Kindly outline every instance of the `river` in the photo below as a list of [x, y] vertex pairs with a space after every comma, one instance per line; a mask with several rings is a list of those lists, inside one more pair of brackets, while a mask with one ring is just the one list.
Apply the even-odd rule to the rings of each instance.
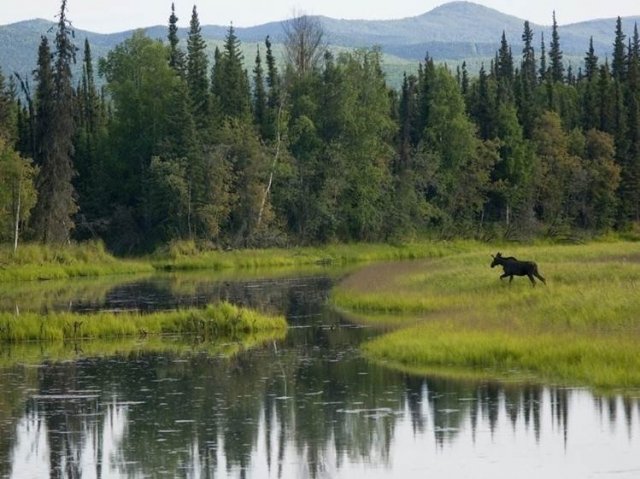
[[459, 381], [444, 378], [411, 376], [370, 363], [359, 354], [359, 345], [379, 332], [353, 324], [329, 307], [326, 300], [337, 274], [316, 271], [250, 278], [203, 273], [165, 275], [133, 279], [85, 280], [18, 285], [2, 293], [0, 308], [15, 310], [68, 310], [79, 311], [134, 309], [145, 311], [199, 305], [221, 299], [267, 311], [285, 314], [290, 325], [286, 339], [243, 350], [227, 345], [207, 349], [184, 338], [166, 338], [163, 347], [146, 347], [142, 339], [129, 345], [105, 343], [104, 351], [83, 343], [49, 346], [38, 344], [2, 347], [0, 355], [0, 476], [10, 478], [76, 477], [89, 478], [183, 477], [194, 478], [441, 478], [537, 478], [640, 477], [640, 399], [627, 395], [599, 395], [587, 389], [534, 384]]

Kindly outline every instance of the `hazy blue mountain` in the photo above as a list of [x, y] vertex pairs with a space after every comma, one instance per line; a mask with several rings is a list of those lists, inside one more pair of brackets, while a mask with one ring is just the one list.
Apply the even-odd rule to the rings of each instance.
[[[517, 57], [521, 49], [521, 36], [524, 20], [474, 3], [457, 1], [445, 4], [419, 16], [392, 20], [369, 21], [363, 20], [342, 20], [318, 16], [324, 27], [329, 44], [336, 48], [349, 48], [379, 45], [385, 53], [392, 55], [386, 62], [390, 69], [398, 71], [424, 58], [426, 52], [437, 60], [455, 62], [465, 59], [475, 64], [492, 57], [498, 47], [501, 34], [505, 32]], [[26, 77], [35, 67], [37, 47], [42, 34], [53, 35], [54, 23], [38, 19], [0, 26], [0, 66], [6, 74], [15, 71]], [[595, 48], [600, 56], [611, 55], [615, 24], [615, 19], [602, 19], [560, 26], [561, 45], [566, 57], [579, 61], [584, 55], [589, 43], [589, 38], [593, 35]], [[247, 58], [253, 61], [256, 43], [261, 43], [267, 35], [271, 36], [275, 44], [282, 40], [283, 33], [281, 21], [245, 28], [236, 28], [236, 33], [245, 45]], [[100, 34], [77, 29], [76, 39], [80, 47], [85, 37], [90, 40], [95, 58], [103, 56], [113, 47], [131, 35], [132, 31], [109, 34]], [[227, 30], [226, 26], [202, 26], [203, 36], [215, 45], [222, 40]], [[147, 34], [153, 38], [166, 38], [167, 26], [145, 27]], [[545, 38], [550, 39], [550, 26], [533, 25], [536, 49], [539, 49], [540, 32], [545, 32]], [[623, 26], [627, 35], [632, 34], [634, 22], [640, 22], [640, 16], [623, 18]], [[184, 38], [187, 30], [182, 29], [179, 34]]]

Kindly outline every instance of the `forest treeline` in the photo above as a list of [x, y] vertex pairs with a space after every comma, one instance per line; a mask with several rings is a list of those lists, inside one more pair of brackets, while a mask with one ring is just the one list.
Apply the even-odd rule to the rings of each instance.
[[[98, 237], [116, 252], [146, 251], [176, 239], [192, 239], [212, 247], [255, 247], [347, 241], [391, 241], [426, 233], [441, 237], [518, 238], [624, 230], [640, 223], [640, 41], [637, 26], [628, 38], [617, 19], [610, 58], [597, 58], [592, 45], [586, 46], [584, 64], [577, 69], [563, 63], [560, 35], [554, 13], [552, 38], [536, 40], [528, 22], [523, 25], [523, 52], [513, 52], [504, 35], [495, 58], [471, 78], [464, 63], [454, 72], [426, 57], [417, 74], [405, 75], [400, 91], [389, 88], [381, 68], [381, 52], [375, 48], [333, 54], [327, 49], [320, 24], [311, 17], [297, 17], [285, 23], [285, 62], [277, 62], [268, 37], [257, 47], [254, 61], [244, 59], [232, 26], [221, 49], [216, 47], [211, 63], [194, 6], [186, 46], [177, 39], [177, 19], [172, 7], [166, 41], [154, 40], [137, 31], [101, 59], [96, 73], [89, 43], [77, 49], [63, 0], [53, 43], [42, 37], [33, 78], [0, 75], [0, 241], [18, 243], [18, 237], [50, 244]], [[81, 78], [72, 78], [71, 67], [77, 55], [83, 66]], [[106, 86], [97, 88], [96, 75], [101, 75]]]

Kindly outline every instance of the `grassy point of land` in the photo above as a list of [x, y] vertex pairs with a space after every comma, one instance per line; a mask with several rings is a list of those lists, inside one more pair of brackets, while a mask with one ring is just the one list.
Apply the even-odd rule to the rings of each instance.
[[225, 302], [202, 309], [190, 309], [142, 314], [134, 312], [81, 314], [69, 313], [54, 313], [46, 315], [31, 313], [16, 315], [12, 313], [0, 313], [0, 342], [12, 343], [37, 340], [52, 341], [74, 341], [82, 339], [97, 339], [156, 336], [174, 334], [190, 334], [202, 340], [225, 338], [234, 340], [262, 332], [273, 332], [284, 335], [287, 327], [285, 318], [281, 316], [271, 317], [246, 308], [241, 308]]
[[516, 278], [511, 286], [499, 280], [500, 268], [490, 269], [489, 247], [438, 259], [405, 263], [376, 264], [361, 270], [345, 280], [333, 293], [332, 301], [342, 309], [358, 315], [361, 321], [398, 330], [366, 343], [364, 350], [369, 357], [406, 370], [421, 371], [457, 371], [456, 375], [479, 375], [485, 377], [512, 377], [514, 373], [547, 381], [588, 385], [604, 388], [640, 388], [640, 274], [640, 244], [627, 242], [558, 246], [522, 246], [503, 248], [503, 253], [537, 261], [549, 285], [532, 288], [527, 278]]
[[120, 274], [145, 273], [153, 272], [153, 268], [148, 262], [137, 260], [128, 260], [118, 259], [107, 252], [103, 244], [99, 242], [86, 242], [88, 243], [66, 245], [57, 247], [32, 244], [21, 245], [16, 254], [8, 245], [0, 246], [0, 282], [60, 279], [76, 277], [101, 276]]

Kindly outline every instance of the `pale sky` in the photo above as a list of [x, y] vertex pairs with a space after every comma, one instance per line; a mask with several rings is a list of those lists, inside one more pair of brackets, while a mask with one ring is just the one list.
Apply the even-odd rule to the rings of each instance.
[[[201, 24], [229, 25], [232, 21], [235, 26], [249, 26], [291, 18], [293, 11], [303, 13], [350, 19], [389, 19], [420, 15], [446, 2], [441, 0], [276, 0], [175, 0], [176, 8], [180, 26], [187, 28], [193, 4], [197, 5]], [[121, 31], [141, 27], [166, 24], [170, 11], [171, 0], [68, 0], [68, 16], [75, 28], [105, 33]], [[475, 2], [539, 24], [550, 24], [552, 11], [556, 10], [558, 23], [562, 25], [596, 18], [609, 18], [619, 16], [640, 15], [640, 2], [635, 0], [478, 0]], [[0, 25], [35, 18], [53, 20], [60, 7], [60, 0], [1, 0], [11, 4], [0, 9]]]

